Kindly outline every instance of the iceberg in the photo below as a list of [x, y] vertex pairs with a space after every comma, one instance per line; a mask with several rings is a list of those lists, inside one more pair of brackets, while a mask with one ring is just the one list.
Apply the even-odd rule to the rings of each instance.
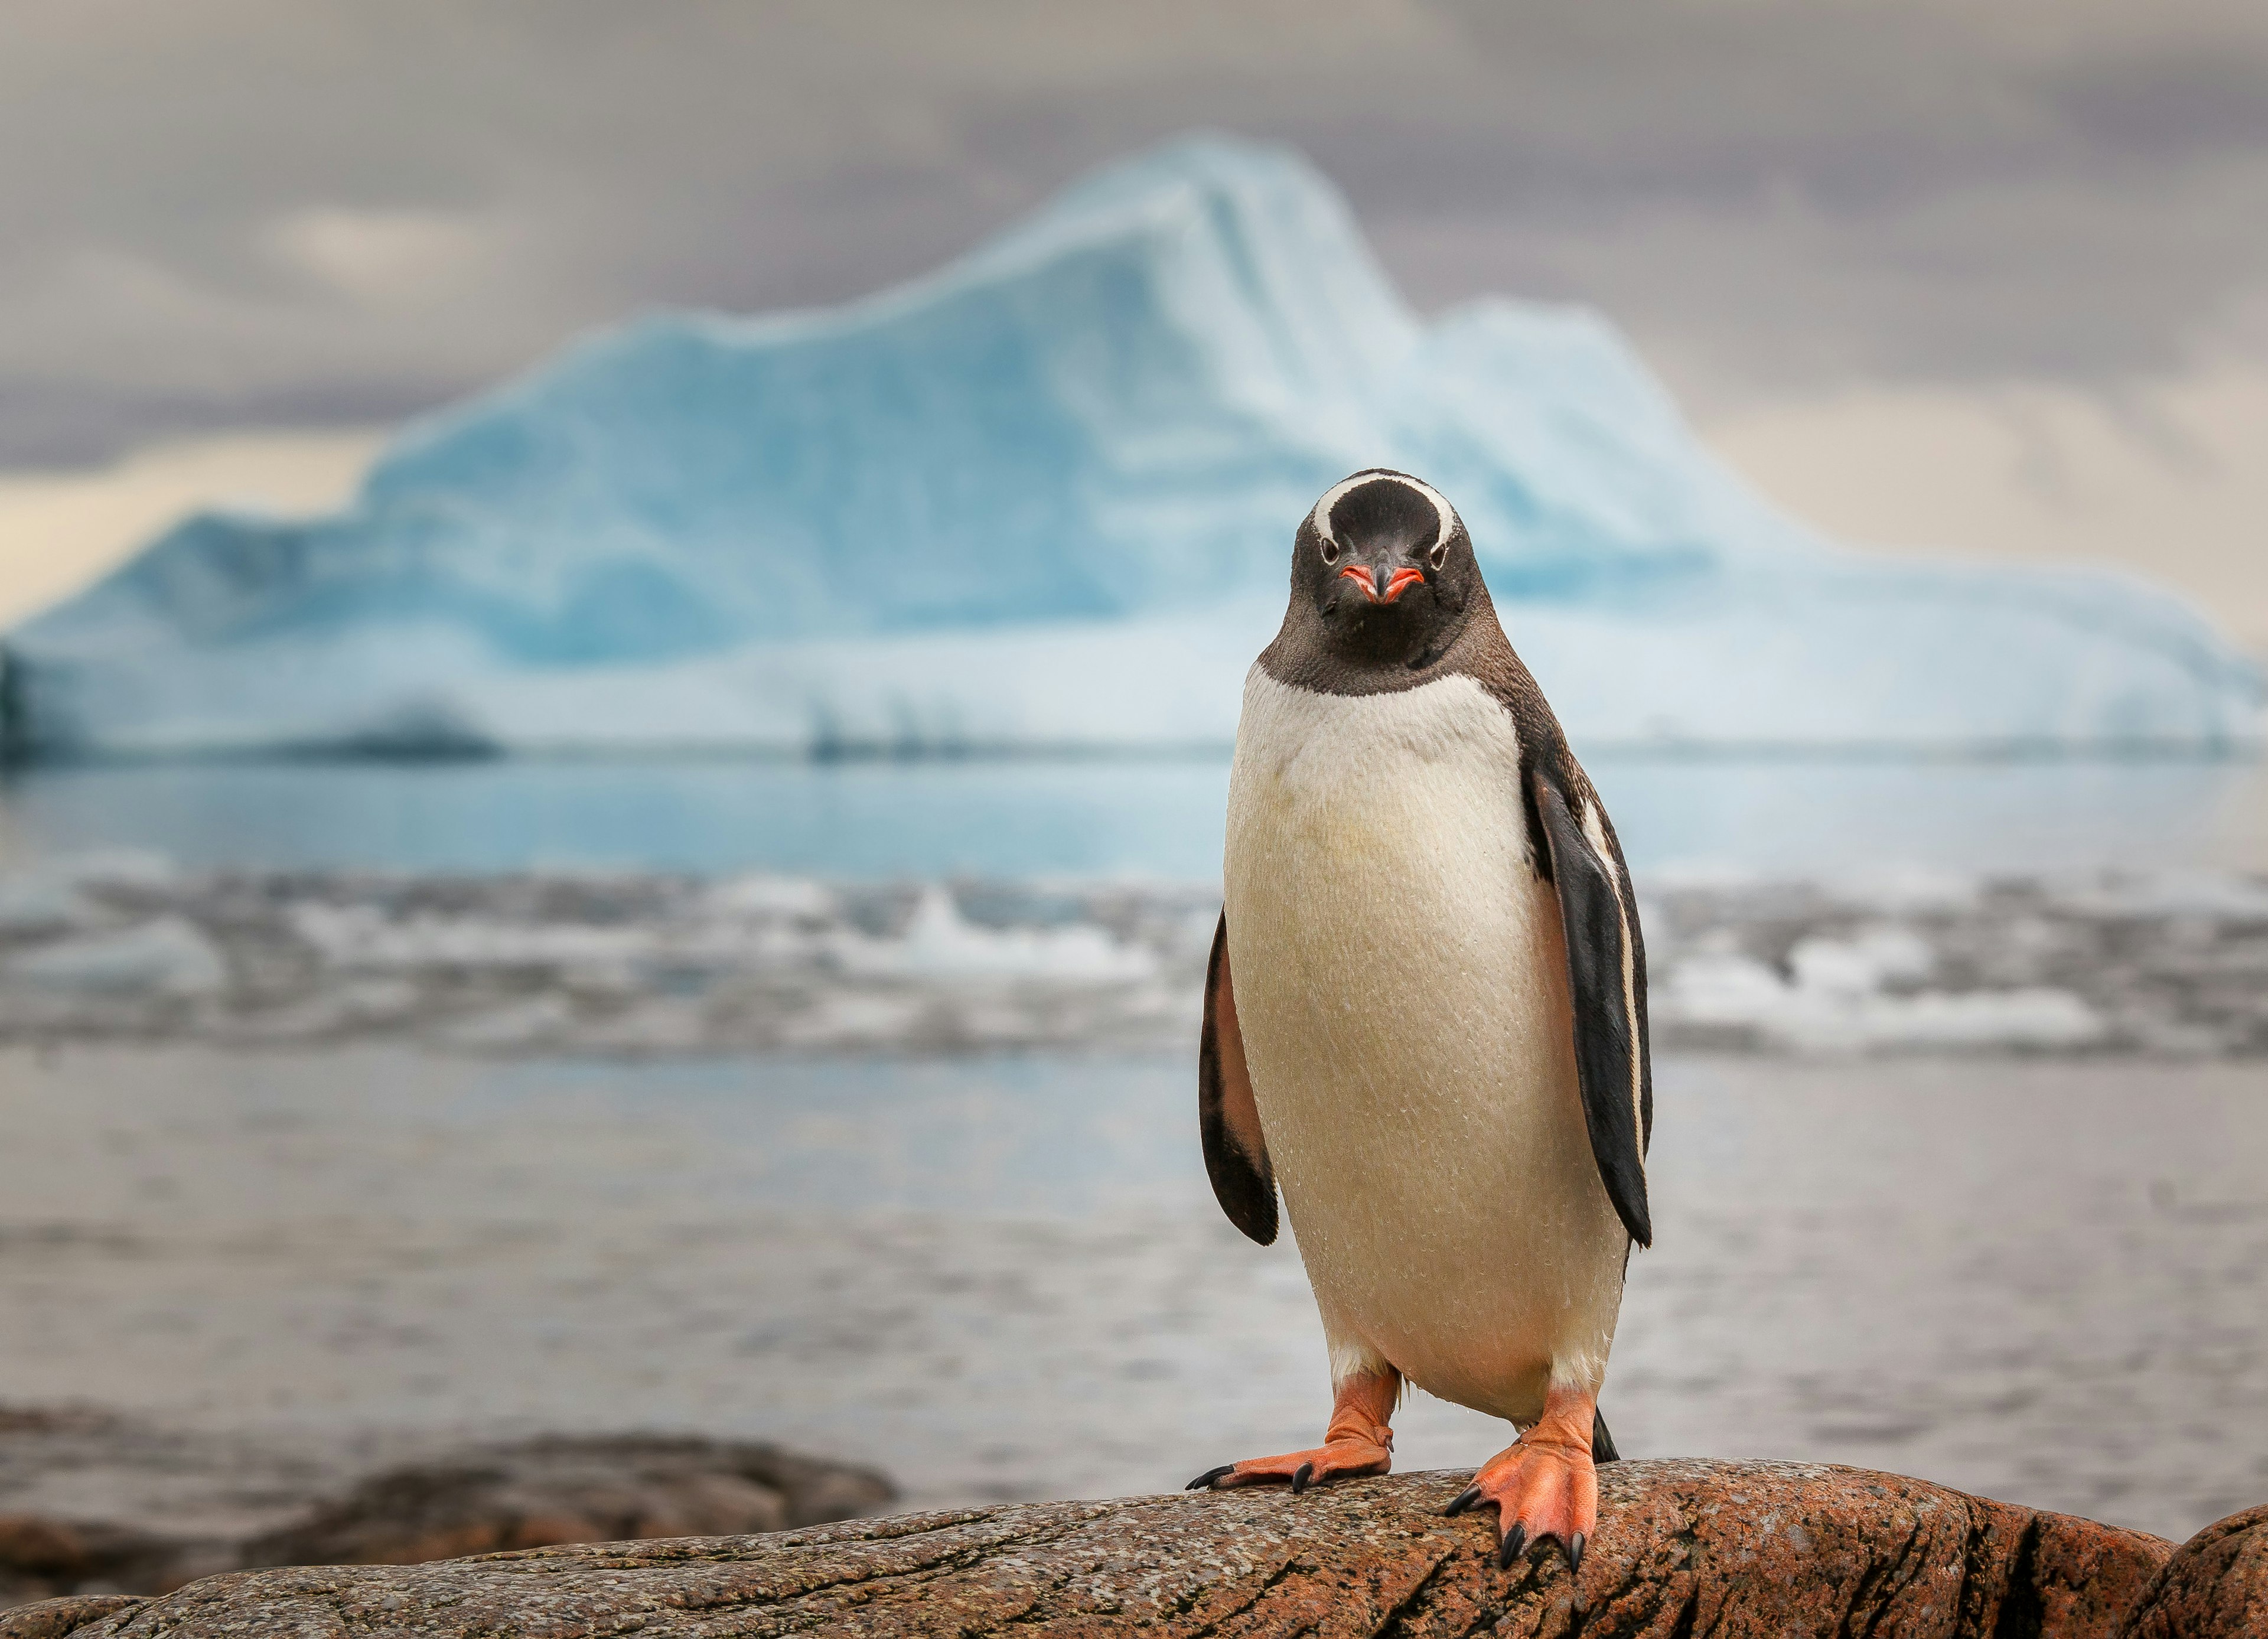
[[298, 521], [217, 511], [188, 518], [110, 577], [5, 636], [0, 726], [18, 755], [712, 748], [802, 754], [1153, 750], [1228, 744], [1244, 672], [1280, 618], [1291, 533], [1317, 493], [1350, 470], [1386, 464], [1428, 477], [1464, 512], [1506, 626], [1581, 745], [2061, 752], [2141, 747], [2214, 753], [2257, 739], [2261, 678], [2201, 616], [2169, 592], [2111, 573], [1875, 557], [1834, 545], [1778, 512], [1711, 458], [1629, 346], [1591, 312], [1489, 298], [1424, 322], [1391, 287], [1332, 186], [1294, 152], [1236, 140], [1191, 137], [1105, 170], [937, 274], [837, 310], [754, 317], [660, 312], [581, 342], [518, 380], [408, 427], [341, 514]]

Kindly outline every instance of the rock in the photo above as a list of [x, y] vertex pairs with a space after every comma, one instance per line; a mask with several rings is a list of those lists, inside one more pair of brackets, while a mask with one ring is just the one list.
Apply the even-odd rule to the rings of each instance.
[[2200, 1532], [2176, 1553], [2160, 1572], [2125, 1626], [2119, 1630], [2120, 1639], [2199, 1639], [2203, 1636], [2268, 1634], [2268, 1505], [2235, 1514]]
[[538, 1632], [560, 1639], [636, 1630], [645, 1639], [725, 1632], [978, 1635], [1018, 1631], [1451, 1635], [1488, 1632], [1541, 1638], [1580, 1630], [1621, 1636], [1844, 1635], [2109, 1639], [2118, 1634], [2237, 1635], [2244, 1627], [2149, 1627], [2156, 1599], [2202, 1598], [2213, 1620], [2245, 1621], [2268, 1586], [2256, 1514], [2213, 1528], [2179, 1555], [2160, 1538], [1979, 1499], [1908, 1478], [1807, 1464], [1626, 1461], [1602, 1472], [1601, 1528], [1577, 1578], [1551, 1550], [1498, 1572], [1491, 1518], [1440, 1516], [1467, 1475], [1437, 1473], [1334, 1485], [1295, 1498], [1280, 1489], [994, 1507], [850, 1522], [775, 1534], [539, 1547], [414, 1567], [307, 1568], [229, 1573], [136, 1606], [66, 1620], [34, 1606], [0, 1621], [0, 1639], [187, 1639], [411, 1633], [439, 1639]]
[[66, 1522], [28, 1514], [0, 1514], [0, 1606], [63, 1592], [85, 1591], [110, 1592], [173, 1586], [188, 1578], [172, 1573], [183, 1556], [183, 1545], [151, 1532], [98, 1522]]
[[52, 1407], [0, 1406], [0, 1607], [63, 1594], [152, 1593], [242, 1565], [245, 1540], [300, 1519], [363, 1474], [446, 1449], [433, 1442], [394, 1444], [314, 1434], [280, 1438], [169, 1427], [83, 1405]]
[[[873, 1471], [797, 1455], [769, 1444], [664, 1436], [552, 1437], [516, 1443], [423, 1450], [376, 1472], [339, 1452], [329, 1464], [230, 1442], [200, 1442], [91, 1412], [0, 1410], [0, 1478], [11, 1494], [11, 1511], [0, 1512], [0, 1607], [53, 1597], [165, 1593], [198, 1577], [245, 1567], [325, 1563], [401, 1563], [552, 1544], [647, 1538], [755, 1534], [836, 1521], [880, 1509], [895, 1496], [889, 1481]], [[28, 1504], [49, 1471], [79, 1481], [65, 1490], [83, 1505], [93, 1476], [120, 1512], [93, 1520]]]
[[548, 1438], [475, 1451], [457, 1460], [394, 1469], [366, 1479], [344, 1498], [291, 1526], [247, 1542], [242, 1562], [247, 1565], [401, 1564], [556, 1544], [764, 1533], [831, 1522], [872, 1512], [893, 1499], [893, 1486], [878, 1473], [798, 1456], [762, 1444], [629, 1436]]
[[0, 1613], [0, 1639], [55, 1639], [91, 1627], [105, 1618], [148, 1602], [144, 1596], [113, 1594], [73, 1596], [53, 1599]]

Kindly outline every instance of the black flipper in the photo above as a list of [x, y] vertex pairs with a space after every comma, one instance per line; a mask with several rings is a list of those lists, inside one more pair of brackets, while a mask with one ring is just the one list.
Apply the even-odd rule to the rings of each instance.
[[1594, 1407], [1592, 1437], [1592, 1456], [1594, 1465], [1605, 1464], [1620, 1460], [1619, 1454], [1604, 1419]]
[[1214, 1192], [1226, 1216], [1247, 1236], [1263, 1246], [1272, 1243], [1278, 1231], [1278, 1208], [1272, 1172], [1246, 1063], [1236, 1012], [1226, 945], [1225, 911], [1216, 930], [1208, 965], [1198, 1069], [1199, 1114], [1204, 1161]]
[[1593, 1152], [1609, 1198], [1632, 1239], [1640, 1246], [1652, 1244], [1644, 1158], [1651, 1122], [1650, 1055], [1646, 1039], [1644, 950], [1626, 870], [1602, 811], [1578, 770], [1571, 779], [1540, 764], [1532, 774], [1532, 796], [1545, 839], [1562, 913], [1572, 994], [1577, 1066]]

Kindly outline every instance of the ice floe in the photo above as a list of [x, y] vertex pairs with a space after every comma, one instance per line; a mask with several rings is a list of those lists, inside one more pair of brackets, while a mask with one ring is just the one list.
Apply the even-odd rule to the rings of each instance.
[[[62, 863], [0, 881], [0, 905], [33, 905], [38, 914], [0, 919], [0, 1040], [173, 1039], [243, 1043], [403, 1040], [464, 1051], [662, 1054], [751, 1050], [938, 1052], [1023, 1045], [1186, 1052], [1193, 1040], [1218, 891], [1166, 884], [983, 881], [874, 883], [630, 874], [423, 877], [367, 872], [180, 873]], [[1811, 1054], [1948, 1051], [2268, 1055], [2268, 885], [2254, 878], [2124, 875], [1838, 886], [1731, 880], [1641, 882], [1659, 1047]]]

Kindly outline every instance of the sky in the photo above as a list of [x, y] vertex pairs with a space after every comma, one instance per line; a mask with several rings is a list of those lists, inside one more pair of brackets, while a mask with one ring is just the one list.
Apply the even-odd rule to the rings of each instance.
[[146, 518], [215, 495], [313, 507], [342, 494], [387, 424], [527, 364], [578, 331], [659, 304], [753, 310], [839, 302], [920, 272], [974, 243], [1086, 168], [1193, 126], [1296, 143], [1345, 189], [1387, 267], [1425, 312], [1487, 290], [1594, 304], [1629, 333], [1720, 452], [1788, 506], [1847, 538], [1889, 547], [2106, 559], [2176, 580], [2255, 647], [2268, 642], [2268, 7], [2246, 0], [1328, 0], [1110, 4], [449, 0], [0, 0], [0, 620], [22, 611], [142, 538]]

